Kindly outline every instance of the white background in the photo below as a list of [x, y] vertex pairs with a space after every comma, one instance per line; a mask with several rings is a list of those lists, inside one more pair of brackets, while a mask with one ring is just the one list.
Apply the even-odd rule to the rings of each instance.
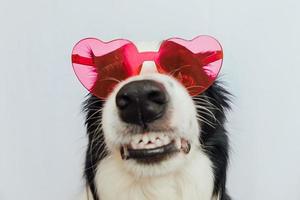
[[160, 40], [175, 36], [190, 39], [199, 34], [207, 34], [215, 36], [223, 44], [225, 57], [222, 73], [222, 79], [235, 96], [233, 110], [230, 114], [228, 126], [232, 145], [230, 167], [228, 177], [228, 191], [235, 200], [300, 200], [300, 168], [299, 95], [300, 81], [299, 77], [300, 47], [300, 1], [250, 0], [246, 1], [230, 0], [223, 1], [209, 0], [170, 1], [156, 0], [91, 1], [59, 0], [46, 1], [38, 0], [16, 1], [0, 1], [0, 165], [0, 200], [73, 200], [81, 189], [81, 178], [86, 141], [83, 116], [80, 111], [86, 92], [74, 76], [70, 62], [70, 55], [73, 45], [81, 38], [92, 36], [107, 40], [118, 38], [126, 38], [136, 41], [147, 41]]

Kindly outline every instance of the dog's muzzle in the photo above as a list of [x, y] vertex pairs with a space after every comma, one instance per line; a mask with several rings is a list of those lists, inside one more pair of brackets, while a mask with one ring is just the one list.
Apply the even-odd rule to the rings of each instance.
[[189, 153], [190, 149], [190, 143], [186, 140], [176, 136], [171, 132], [165, 133], [165, 134], [158, 132], [146, 133], [150, 124], [161, 119], [161, 123], [167, 123], [162, 119], [165, 114], [168, 107], [169, 100], [169, 96], [163, 84], [153, 80], [139, 80], [130, 82], [121, 87], [116, 96], [116, 104], [118, 109], [118, 113], [122, 121], [129, 125], [138, 126], [143, 130], [141, 133], [135, 133], [141, 136], [132, 135], [132, 137], [138, 138], [138, 141], [133, 141], [127, 145], [122, 145], [120, 151], [121, 155], [124, 160], [130, 159], [134, 159], [147, 162], [160, 161], [179, 152]]

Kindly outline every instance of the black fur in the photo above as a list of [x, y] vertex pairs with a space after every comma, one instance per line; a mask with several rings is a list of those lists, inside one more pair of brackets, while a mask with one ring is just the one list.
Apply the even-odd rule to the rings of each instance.
[[[208, 104], [204, 102], [195, 98], [194, 97], [194, 102], [198, 105], [204, 106], [210, 110], [214, 114], [215, 118], [208, 114], [204, 116], [202, 111], [201, 115], [212, 124], [205, 123], [201, 123], [201, 132], [199, 140], [205, 152], [209, 157], [213, 164], [214, 170], [214, 176], [215, 180], [214, 185], [214, 192], [215, 196], [220, 191], [220, 200], [230, 200], [230, 197], [226, 193], [226, 174], [228, 162], [229, 145], [228, 138], [224, 125], [226, 120], [225, 114], [226, 110], [230, 109], [230, 99], [231, 95], [223, 88], [219, 82], [215, 82], [210, 88], [203, 93], [197, 96], [203, 99], [205, 99], [211, 103], [207, 105]], [[200, 109], [197, 110], [200, 111]]]
[[[212, 112], [215, 116], [215, 118], [208, 114], [203, 116], [203, 112], [200, 113], [201, 109], [198, 110], [200, 115], [202, 115], [209, 123], [204, 123], [200, 121], [202, 130], [199, 139], [203, 148], [213, 164], [215, 181], [214, 182], [214, 194], [220, 193], [220, 200], [230, 200], [230, 198], [226, 192], [226, 173], [228, 162], [228, 151], [229, 147], [228, 143], [228, 139], [224, 125], [226, 118], [225, 114], [226, 110], [230, 108], [230, 101], [229, 99], [231, 95], [223, 88], [219, 82], [216, 82], [203, 93], [194, 98], [194, 104], [204, 106]], [[89, 95], [88, 99], [84, 103], [84, 110], [86, 113], [86, 123], [89, 142], [88, 143], [88, 149], [86, 153], [85, 170], [85, 176], [87, 183], [87, 187], [89, 187], [92, 193], [94, 200], [100, 200], [94, 180], [96, 172], [96, 168], [100, 161], [107, 156], [107, 152], [105, 146], [103, 133], [101, 128], [99, 128], [99, 124], [101, 121], [101, 110], [104, 102], [93, 95]], [[209, 102], [204, 103], [203, 98]]]

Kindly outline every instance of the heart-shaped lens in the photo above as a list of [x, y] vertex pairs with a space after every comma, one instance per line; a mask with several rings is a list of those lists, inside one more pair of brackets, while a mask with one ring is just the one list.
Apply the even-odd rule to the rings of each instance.
[[[73, 49], [72, 56], [72, 62], [75, 73], [80, 81], [84, 86], [85, 88], [96, 96], [100, 98], [106, 98], [108, 94], [112, 91], [116, 84], [130, 76], [137, 74], [139, 71], [139, 69], [131, 66], [135, 66], [138, 62], [137, 55], [137, 49], [130, 41], [126, 40], [116, 40], [106, 43], [94, 38], [90, 38], [79, 41], [81, 42], [77, 43]], [[127, 56], [131, 55], [132, 57]]]
[[192, 96], [198, 95], [207, 89], [215, 80], [221, 68], [223, 55], [221, 46], [214, 38], [207, 36], [200, 36], [190, 41], [188, 41], [181, 39], [177, 38], [164, 41], [161, 46], [159, 52], [156, 62], [158, 69], [159, 73], [166, 73], [173, 76], [183, 84]]

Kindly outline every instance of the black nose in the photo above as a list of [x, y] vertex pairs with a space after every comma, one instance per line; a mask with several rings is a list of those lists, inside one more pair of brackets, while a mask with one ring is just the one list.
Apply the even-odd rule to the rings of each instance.
[[163, 85], [155, 81], [151, 80], [142, 80], [138, 81], [134, 81], [127, 84], [122, 87], [117, 94], [116, 99], [116, 104], [119, 110], [119, 114], [121, 118], [124, 122], [144, 126], [148, 123], [153, 122], [153, 121], [162, 117], [166, 109], [168, 99], [166, 91]]

